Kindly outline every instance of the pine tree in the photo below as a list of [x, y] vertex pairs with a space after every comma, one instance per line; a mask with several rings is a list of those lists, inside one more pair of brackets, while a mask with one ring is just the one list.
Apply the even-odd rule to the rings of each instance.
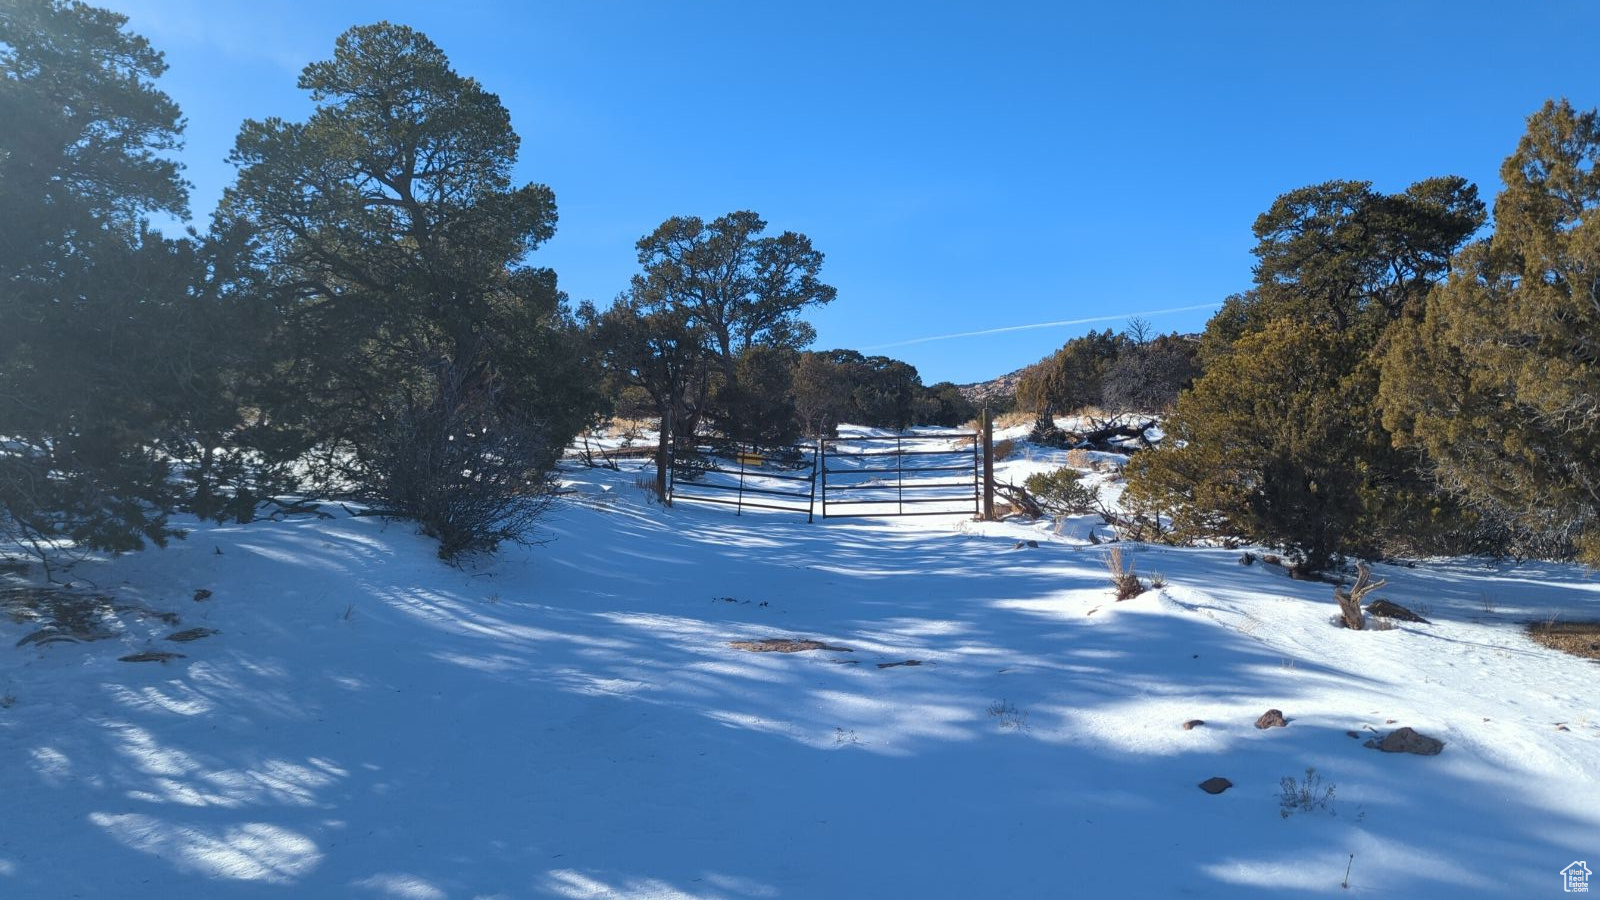
[[168, 517], [182, 500], [159, 441], [173, 430], [177, 389], [176, 354], [185, 343], [196, 254], [187, 242], [165, 240], [146, 223], [151, 214], [185, 215], [186, 187], [168, 154], [179, 147], [182, 123], [178, 107], [154, 85], [166, 68], [162, 55], [126, 28], [126, 16], [59, 0], [13, 0], [0, 17], [0, 234], [0, 537], [39, 552], [62, 546], [130, 551], [175, 535]]

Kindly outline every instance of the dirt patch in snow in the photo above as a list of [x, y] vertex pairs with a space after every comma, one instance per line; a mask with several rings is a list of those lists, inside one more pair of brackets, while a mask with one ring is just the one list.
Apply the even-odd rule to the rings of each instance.
[[790, 653], [817, 650], [844, 652], [853, 652], [852, 648], [827, 644], [816, 640], [778, 639], [766, 639], [751, 641], [732, 641], [728, 643], [732, 648], [755, 652], [771, 652]]
[[1600, 621], [1583, 622], [1551, 622], [1531, 623], [1528, 627], [1528, 633], [1535, 641], [1545, 646], [1585, 658], [1600, 660]]
[[137, 604], [119, 603], [107, 595], [60, 588], [27, 586], [0, 589], [0, 608], [15, 623], [38, 627], [17, 642], [19, 646], [60, 642], [91, 642], [120, 636], [125, 631], [118, 615], [130, 612], [142, 618], [154, 618], [173, 626], [180, 622], [176, 614], [154, 610]]
[[120, 657], [118, 661], [133, 662], [160, 662], [164, 663], [170, 660], [186, 658], [184, 654], [166, 651], [153, 651], [140, 652]]

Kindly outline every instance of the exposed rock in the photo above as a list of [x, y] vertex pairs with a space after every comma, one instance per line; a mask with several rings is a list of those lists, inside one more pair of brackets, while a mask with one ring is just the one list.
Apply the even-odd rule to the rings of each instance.
[[1379, 599], [1366, 604], [1365, 610], [1369, 615], [1422, 624], [1431, 624], [1428, 620], [1406, 608], [1387, 600]]
[[195, 591], [193, 599], [197, 602], [205, 601], [214, 595], [211, 590], [202, 588]]
[[180, 642], [187, 642], [196, 640], [219, 633], [216, 629], [197, 627], [173, 633], [165, 637], [165, 640]]
[[1204, 720], [1198, 719], [1193, 719], [1183, 723], [1182, 728], [1185, 730], [1192, 730], [1197, 727], [1205, 725]]
[[1259, 729], [1265, 729], [1273, 727], [1284, 727], [1288, 724], [1281, 710], [1275, 709], [1269, 709], [1258, 718], [1255, 723], [1255, 727]]
[[1420, 755], [1438, 755], [1445, 744], [1441, 741], [1422, 734], [1409, 727], [1402, 727], [1391, 732], [1381, 739], [1370, 739], [1365, 742], [1365, 746], [1391, 753], [1410, 753]]
[[1349, 730], [1345, 732], [1347, 736], [1353, 739], [1360, 739], [1360, 733], [1353, 730]]
[[1026, 543], [1027, 547], [1032, 548], [1038, 548], [1038, 544], [1036, 540], [1027, 540]]
[[876, 668], [884, 669], [893, 667], [906, 666], [916, 667], [922, 665], [921, 660], [909, 659], [904, 661], [883, 663], [878, 663]]
[[1212, 777], [1200, 783], [1198, 787], [1210, 794], [1219, 794], [1233, 786], [1233, 783], [1227, 779], [1222, 777]]
[[1012, 372], [984, 382], [961, 385], [957, 387], [965, 398], [977, 405], [982, 406], [991, 401], [998, 403], [1004, 398], [1014, 396], [1017, 383], [1020, 381], [1023, 369], [1019, 369]]

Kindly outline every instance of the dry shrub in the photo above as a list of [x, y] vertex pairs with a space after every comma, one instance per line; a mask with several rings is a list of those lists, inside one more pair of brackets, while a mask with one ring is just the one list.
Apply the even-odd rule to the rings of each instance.
[[655, 418], [638, 418], [616, 417], [608, 421], [600, 431], [625, 438], [640, 439], [645, 432], [652, 432], [658, 430], [660, 422]]
[[1130, 599], [1143, 593], [1148, 588], [1136, 575], [1134, 562], [1130, 559], [1125, 561], [1120, 546], [1112, 545], [1104, 559], [1118, 601]]
[[[995, 461], [999, 461], [1009, 458], [1015, 450], [1016, 441], [1009, 439], [1004, 439], [993, 442], [993, 452]], [[975, 435], [958, 438], [952, 444], [957, 448], [963, 448], [970, 447], [980, 442], [982, 435]]]
[[1581, 657], [1600, 660], [1600, 621], [1559, 622], [1553, 620], [1531, 623], [1527, 626], [1530, 637], [1542, 645]]
[[1005, 412], [994, 414], [992, 420], [995, 428], [1002, 429], [1015, 427], [1030, 424], [1037, 418], [1036, 414], [1025, 410], [1013, 410]]

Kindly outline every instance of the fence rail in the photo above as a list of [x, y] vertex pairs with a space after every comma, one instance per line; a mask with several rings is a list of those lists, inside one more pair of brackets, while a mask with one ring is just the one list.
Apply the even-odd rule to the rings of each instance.
[[735, 506], [737, 515], [745, 508], [806, 513], [810, 522], [814, 520], [817, 466], [814, 448], [800, 447], [763, 447], [749, 443], [700, 438], [692, 442], [674, 443], [667, 482], [668, 500]]
[[[977, 433], [949, 433], [933, 435], [903, 435], [836, 438], [819, 441], [821, 506], [823, 518], [923, 515], [977, 514], [981, 497], [979, 441]], [[966, 477], [946, 477], [961, 472]], [[961, 446], [970, 440], [971, 448]]]
[[992, 481], [988, 419], [982, 431], [827, 438], [810, 445], [775, 447], [704, 437], [674, 442], [660, 472], [667, 502], [683, 501], [732, 506], [741, 514], [745, 508], [805, 513], [811, 522], [819, 511], [826, 518], [970, 514], [976, 517], [988, 515], [993, 500], [984, 487]]

